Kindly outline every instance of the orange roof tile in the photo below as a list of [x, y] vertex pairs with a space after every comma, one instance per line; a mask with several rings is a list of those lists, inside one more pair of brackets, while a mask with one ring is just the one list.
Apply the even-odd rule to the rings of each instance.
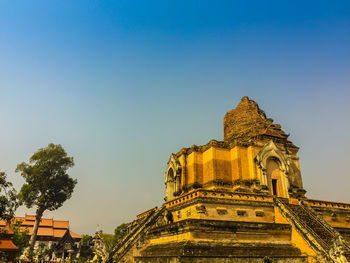
[[66, 229], [69, 228], [69, 221], [55, 220], [54, 219], [53, 226], [55, 228], [62, 228]]
[[[54, 231], [55, 230], [49, 227], [39, 227], [38, 229], [37, 236], [53, 236]], [[23, 230], [28, 229], [28, 233], [30, 236], [33, 232], [33, 229], [35, 228], [32, 227], [26, 227], [28, 228], [24, 228]]]
[[77, 238], [81, 239], [83, 238], [79, 235], [71, 231], [70, 232], [70, 236], [71, 234], [72, 238]]
[[[38, 229], [38, 236], [49, 237], [53, 237], [60, 238], [65, 234], [67, 229], [69, 229], [69, 221], [59, 220], [55, 220], [46, 218], [42, 218]], [[24, 217], [15, 217], [13, 221], [21, 221], [21, 230], [23, 231], [27, 229], [28, 230], [28, 234], [31, 235], [32, 234], [35, 222], [35, 216], [31, 215], [27, 215]], [[70, 231], [71, 236], [76, 239], [81, 239], [82, 237], [75, 233]], [[0, 220], [0, 228], [5, 228], [6, 224], [5, 220]]]
[[54, 229], [54, 237], [59, 237], [59, 238], [63, 236], [65, 234], [66, 230], [67, 229]]
[[[40, 227], [39, 226], [37, 235], [40, 236], [53, 236], [53, 234], [54, 230], [52, 228], [48, 228]], [[33, 230], [32, 229], [28, 230], [32, 233]]]
[[18, 248], [11, 240], [7, 239], [3, 239], [1, 240], [0, 241], [0, 250], [3, 251], [8, 251], [12, 250], [13, 251], [18, 250]]
[[48, 219], [42, 218], [40, 224], [38, 225], [43, 226], [53, 226], [53, 219]]
[[23, 225], [30, 226], [34, 226], [35, 222], [33, 221], [26, 221], [28, 220], [24, 221], [20, 224]]
[[3, 229], [6, 233], [7, 234], [11, 235], [14, 234], [14, 233], [11, 228], [11, 223], [9, 222], [7, 222], [5, 226], [4, 225]]
[[25, 220], [30, 220], [30, 221], [34, 220], [35, 222], [35, 216], [33, 215], [25, 215]]
[[30, 231], [29, 230], [29, 227], [25, 226], [21, 226], [20, 229], [22, 232], [26, 230]]
[[[60, 229], [54, 229], [54, 237], [56, 237], [61, 238], [66, 232], [66, 230]], [[69, 232], [72, 237], [73, 238], [80, 239], [83, 238], [79, 235], [71, 231], [69, 231]]]
[[15, 216], [14, 221], [25, 221], [25, 217], [16, 217]]

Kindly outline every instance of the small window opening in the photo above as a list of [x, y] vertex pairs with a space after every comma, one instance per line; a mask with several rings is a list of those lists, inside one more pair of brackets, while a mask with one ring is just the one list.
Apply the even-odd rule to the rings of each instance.
[[277, 179], [272, 179], [272, 185], [273, 195], [277, 195]]

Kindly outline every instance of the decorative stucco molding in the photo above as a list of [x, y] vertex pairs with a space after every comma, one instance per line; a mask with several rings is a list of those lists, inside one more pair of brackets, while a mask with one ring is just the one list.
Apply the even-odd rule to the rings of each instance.
[[267, 172], [267, 163], [269, 159], [274, 159], [278, 161], [279, 167], [283, 175], [282, 179], [283, 191], [288, 198], [289, 187], [290, 187], [288, 175], [291, 161], [291, 158], [286, 152], [279, 149], [272, 140], [265, 145], [255, 157], [255, 161], [261, 171], [261, 185], [268, 188], [268, 180], [266, 170]]
[[175, 154], [171, 154], [171, 155], [167, 164], [168, 164], [165, 174], [166, 196], [164, 200], [169, 201], [175, 197], [174, 194], [180, 191], [181, 177], [181, 165], [176, 155]]

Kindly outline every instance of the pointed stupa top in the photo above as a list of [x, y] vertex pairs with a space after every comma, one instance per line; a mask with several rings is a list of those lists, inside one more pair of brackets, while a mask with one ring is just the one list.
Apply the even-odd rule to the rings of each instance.
[[273, 124], [273, 119], [267, 118], [265, 112], [259, 108], [258, 104], [254, 101], [245, 96], [241, 100], [239, 104], [236, 108], [229, 111], [225, 114], [224, 121], [224, 140], [228, 141], [236, 139], [244, 139], [244, 140], [259, 136], [260, 135], [265, 135], [275, 137], [286, 140], [288, 136], [281, 128], [281, 126], [277, 124]]

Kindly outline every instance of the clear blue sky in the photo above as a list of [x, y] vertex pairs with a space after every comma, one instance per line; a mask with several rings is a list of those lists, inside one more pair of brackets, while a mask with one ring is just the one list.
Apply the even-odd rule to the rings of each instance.
[[[74, 195], [62, 208], [45, 216], [71, 220], [72, 231], [80, 233], [94, 233], [97, 224], [110, 233], [118, 224], [133, 219], [136, 214], [162, 203], [164, 192], [163, 174], [170, 154], [193, 144], [205, 144], [211, 139], [222, 139], [222, 122], [225, 112], [236, 106], [242, 96], [247, 95], [258, 102], [263, 110], [290, 135], [290, 139], [301, 148], [299, 153], [303, 178], [309, 197], [330, 200], [350, 202], [350, 174], [349, 170], [350, 126], [350, 1], [169, 1], [27, 0], [0, 0], [0, 170], [6, 171], [18, 190], [23, 181], [14, 171], [17, 164], [28, 159], [33, 152], [51, 142], [61, 144], [75, 159], [76, 164], [70, 174], [79, 181]], [[22, 215], [33, 211], [22, 208], [17, 213]]]

